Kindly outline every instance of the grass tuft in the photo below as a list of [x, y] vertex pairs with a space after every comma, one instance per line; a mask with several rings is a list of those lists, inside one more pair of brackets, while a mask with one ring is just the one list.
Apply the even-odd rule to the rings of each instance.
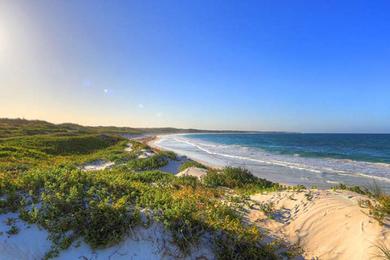
[[226, 167], [222, 171], [214, 170], [209, 170], [208, 174], [204, 176], [203, 181], [206, 186], [213, 187], [225, 187], [229, 188], [234, 189], [242, 193], [250, 194], [266, 190], [276, 190], [281, 188], [281, 186], [277, 184], [261, 178], [256, 177], [250, 173], [247, 169], [242, 168]]
[[335, 189], [348, 190], [367, 196], [373, 200], [365, 200], [359, 201], [359, 205], [369, 209], [369, 214], [378, 221], [382, 225], [390, 221], [390, 195], [386, 194], [378, 184], [374, 181], [368, 188], [363, 188], [356, 186], [351, 187], [341, 184], [332, 188]]

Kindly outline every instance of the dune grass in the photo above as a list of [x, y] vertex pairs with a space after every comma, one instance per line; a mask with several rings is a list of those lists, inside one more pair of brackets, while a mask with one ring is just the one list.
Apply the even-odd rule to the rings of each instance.
[[102, 126], [94, 127], [83, 126], [75, 124], [70, 123], [58, 124], [53, 124], [45, 121], [37, 120], [16, 119], [0, 118], [0, 139], [5, 138], [26, 136], [41, 135], [50, 135], [48, 134], [57, 135], [82, 134], [111, 134], [115, 135], [124, 134], [141, 134], [142, 130], [126, 127], [106, 127]]
[[0, 145], [7, 147], [15, 147], [33, 150], [51, 155], [64, 155], [83, 154], [92, 152], [101, 149], [106, 148], [118, 142], [120, 138], [115, 136], [109, 135], [84, 135], [69, 135], [71, 136], [64, 135], [60, 136], [52, 135], [40, 135], [24, 137], [14, 138], [10, 138], [0, 141]]
[[[111, 134], [91, 133], [72, 125], [63, 125], [61, 129], [51, 126], [35, 131], [35, 135], [24, 136], [20, 128], [12, 131], [8, 128], [1, 133], [7, 137], [0, 139], [0, 213], [17, 212], [22, 220], [38, 225], [48, 231], [52, 246], [51, 250], [46, 254], [46, 258], [54, 257], [81, 238], [93, 248], [104, 248], [117, 244], [131, 234], [135, 227], [147, 226], [145, 219], [162, 224], [171, 234], [174, 242], [184, 257], [200, 243], [202, 238], [207, 238], [211, 244], [218, 259], [276, 259], [275, 248], [263, 242], [264, 237], [258, 228], [245, 222], [241, 211], [243, 200], [235, 200], [235, 193], [225, 189], [275, 189], [276, 184], [257, 178], [244, 169], [228, 168], [219, 173], [209, 172], [210, 176], [204, 183], [191, 176], [179, 177], [157, 170], [171, 160], [175, 160], [177, 156], [173, 152], [155, 151], [151, 157], [139, 159], [139, 155], [152, 148], [139, 142], [131, 141], [132, 151], [125, 151], [129, 140]], [[116, 163], [110, 170], [83, 172], [81, 166], [96, 160], [104, 160]], [[18, 230], [12, 224], [8, 235], [17, 235]], [[32, 124], [28, 131], [37, 126]], [[195, 163], [185, 165], [200, 166]], [[27, 124], [23, 121], [19, 124]]]
[[378, 253], [377, 253], [372, 256], [379, 258], [379, 259], [383, 259], [390, 260], [390, 248], [388, 248], [384, 242], [378, 242], [380, 243], [375, 243], [373, 246], [378, 249]]
[[232, 189], [234, 189], [240, 193], [248, 194], [252, 194], [258, 192], [269, 190], [269, 191], [282, 189], [283, 187], [276, 183], [260, 178], [256, 177], [250, 173], [247, 169], [241, 168], [227, 167], [222, 170], [209, 170], [208, 174], [204, 176], [203, 181], [206, 186], [213, 187], [226, 187]]
[[240, 259], [255, 258], [261, 255], [272, 260], [276, 257], [269, 247], [261, 243], [262, 235], [256, 227], [244, 223], [241, 213], [223, 202], [222, 198], [229, 196], [221, 190], [205, 186], [195, 178], [187, 177], [176, 177], [170, 174], [157, 171], [149, 171], [137, 173], [114, 170], [108, 171], [84, 172], [74, 167], [54, 167], [47, 169], [35, 169], [21, 175], [4, 175], [0, 180], [0, 185], [2, 193], [1, 210], [5, 211], [17, 211], [22, 219], [30, 223], [35, 223], [49, 231], [53, 246], [47, 257], [54, 257], [62, 250], [71, 245], [73, 241], [81, 237], [93, 248], [104, 248], [117, 243], [124, 239], [134, 227], [146, 223], [141, 223], [140, 213], [142, 209], [149, 209], [151, 213], [149, 218], [162, 223], [171, 232], [174, 242], [185, 256], [189, 254], [191, 249], [198, 244], [202, 236], [211, 235], [211, 242], [219, 259]]
[[58, 133], [63, 133], [70, 132], [70, 129], [66, 129], [66, 128], [43, 121], [35, 120], [13, 119], [9, 119], [3, 118], [5, 119], [0, 119], [0, 138], [4, 138], [24, 136], [38, 135]]
[[390, 195], [384, 192], [378, 184], [373, 180], [372, 184], [367, 187], [352, 186], [348, 186], [343, 184], [339, 184], [338, 186], [333, 187], [333, 189], [349, 190], [369, 197], [372, 200], [364, 200], [360, 202], [360, 205], [369, 208], [369, 214], [374, 218], [381, 224], [390, 223]]
[[102, 135], [78, 134], [80, 135], [64, 136], [42, 135], [23, 137], [15, 137], [0, 140], [0, 171], [13, 172], [27, 171], [29, 169], [36, 166], [49, 165], [71, 162], [71, 163], [78, 162], [82, 163], [84, 161], [93, 160], [93, 157], [98, 158], [103, 157], [109, 159], [116, 159], [114, 148], [123, 155], [123, 145], [125, 145], [125, 139], [117, 136], [107, 135]]

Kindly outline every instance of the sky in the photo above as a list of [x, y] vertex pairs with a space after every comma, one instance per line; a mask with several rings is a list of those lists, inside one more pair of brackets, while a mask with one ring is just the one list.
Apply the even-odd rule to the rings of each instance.
[[284, 0], [231, 1], [227, 0], [161, 1], [35, 0], [2, 0], [0, 4], [0, 117], [40, 119], [56, 123], [71, 122], [86, 125], [108, 125], [142, 127], [158, 127], [167, 126], [185, 128], [246, 130], [266, 130], [312, 132], [357, 132], [390, 133], [390, 1]]

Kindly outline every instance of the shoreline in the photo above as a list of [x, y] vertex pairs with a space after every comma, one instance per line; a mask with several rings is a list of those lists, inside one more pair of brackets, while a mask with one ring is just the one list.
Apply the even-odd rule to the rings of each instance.
[[[351, 186], [357, 186], [368, 188], [378, 183], [388, 194], [390, 190], [389, 178], [386, 172], [390, 169], [390, 165], [385, 165], [377, 163], [372, 163], [356, 162], [348, 160], [341, 161], [328, 158], [295, 157], [291, 158], [276, 154], [270, 154], [260, 150], [243, 146], [226, 145], [210, 142], [201, 142], [187, 138], [181, 137], [175, 134], [166, 134], [162, 135], [155, 135], [152, 140], [148, 140], [148, 144], [157, 149], [172, 151], [208, 166], [212, 168], [222, 168], [228, 166], [245, 168], [251, 171], [255, 176], [279, 183], [290, 185], [303, 185], [306, 187], [314, 187], [322, 189], [328, 189], [341, 184], [345, 184]], [[371, 175], [370, 171], [374, 171]]]
[[[161, 147], [155, 144], [157, 142], [162, 138], [160, 137], [165, 135], [155, 135], [154, 136], [147, 138], [143, 139], [142, 142], [147, 145], [155, 149], [163, 151], [171, 151], [173, 150], [171, 150], [164, 148]], [[217, 169], [222, 169], [223, 167], [216, 164], [214, 164], [204, 161], [193, 158], [187, 155], [182, 153], [178, 153], [175, 151], [172, 152], [174, 152], [181, 156], [185, 157], [191, 160], [202, 164], [210, 168]], [[170, 135], [168, 134], [167, 134], [166, 135]]]
[[[249, 222], [256, 224], [260, 229], [265, 229], [272, 239], [282, 239], [292, 245], [296, 245], [303, 250], [302, 256], [306, 259], [355, 259], [378, 259], [375, 244], [382, 243], [389, 247], [390, 231], [387, 225], [380, 225], [368, 212], [367, 208], [361, 207], [360, 202], [365, 200], [369, 197], [347, 190], [334, 190], [327, 188], [310, 188], [302, 191], [288, 190], [254, 194], [250, 196], [252, 201], [261, 205], [271, 205], [273, 218], [259, 208], [250, 208], [246, 216]], [[154, 149], [169, 151], [155, 144], [162, 138], [158, 135], [143, 141]], [[194, 161], [205, 164], [190, 156], [184, 155]], [[280, 182], [276, 182], [287, 187], [293, 185]], [[215, 165], [208, 163], [208, 167], [215, 168]], [[357, 249], [355, 244], [359, 245]]]
[[[238, 169], [219, 170], [212, 164], [206, 164], [215, 170], [199, 169], [195, 163], [184, 171], [181, 166], [190, 158], [198, 163], [202, 161], [187, 155], [174, 157], [160, 146], [170, 148], [169, 142], [159, 141], [169, 138], [165, 135], [143, 135], [132, 139], [118, 140], [116, 144], [101, 149], [100, 153], [77, 157], [82, 162], [91, 162], [80, 165], [95, 167], [89, 173], [82, 169], [75, 174], [69, 174], [70, 169], [60, 166], [51, 170], [27, 172], [30, 182], [25, 182], [22, 175], [12, 175], [17, 181], [5, 181], [12, 189], [6, 189], [5, 197], [17, 190], [32, 201], [31, 184], [43, 192], [37, 194], [45, 211], [41, 211], [32, 204], [12, 212], [10, 207], [0, 217], [0, 258], [13, 259], [27, 258], [32, 255], [42, 259], [57, 243], [47, 238], [54, 233], [49, 229], [39, 229], [39, 223], [31, 212], [37, 212], [39, 218], [48, 222], [52, 226], [61, 225], [65, 219], [87, 234], [90, 229], [93, 233], [89, 238], [99, 237], [106, 248], [94, 250], [93, 240], [87, 240], [86, 236], [80, 235], [71, 240], [69, 246], [58, 251], [59, 259], [93, 258], [106, 259], [112, 256], [118, 259], [138, 258], [147, 259], [162, 259], [166, 252], [175, 254], [169, 259], [181, 259], [180, 242], [172, 240], [172, 235], [182, 233], [181, 229], [166, 229], [165, 223], [176, 226], [184, 221], [198, 228], [209, 227], [217, 232], [229, 231], [232, 221], [238, 224], [239, 232], [233, 230], [233, 236], [239, 238], [243, 234], [252, 234], [252, 230], [261, 237], [251, 236], [249, 241], [254, 241], [275, 244], [270, 254], [282, 255], [281, 250], [286, 250], [299, 259], [378, 259], [372, 256], [379, 253], [374, 246], [382, 243], [390, 249], [390, 223], [387, 199], [354, 189], [341, 188], [332, 190], [306, 189], [302, 187], [284, 188], [252, 177], [269, 178]], [[226, 248], [215, 249], [209, 242], [222, 240], [216, 232], [210, 238], [208, 233], [201, 233], [199, 243], [189, 243], [188, 259], [214, 259], [218, 256], [224, 255]], [[259, 248], [257, 243], [247, 249], [231, 244], [232, 248], [246, 259], [259, 259], [253, 249]], [[123, 160], [115, 160], [118, 168], [111, 170], [101, 168], [108, 159], [119, 155]], [[121, 239], [112, 244], [111, 229], [121, 235]], [[110, 213], [107, 218], [99, 209], [101, 205], [107, 205]], [[134, 220], [135, 225], [124, 230], [121, 226], [129, 220]], [[133, 214], [122, 214], [132, 206], [141, 208]], [[95, 204], [95, 196], [90, 196], [89, 191], [99, 195], [103, 204]], [[191, 154], [192, 148], [180, 143], [177, 147]], [[90, 187], [86, 193], [83, 189], [75, 195], [68, 190], [79, 190], [81, 186]], [[87, 223], [90, 218], [99, 225], [76, 225], [76, 223]], [[63, 210], [57, 211], [58, 201], [68, 206]], [[44, 200], [46, 194], [56, 194], [55, 199]], [[193, 182], [194, 178], [179, 178], [186, 175], [197, 177], [199, 181]], [[87, 201], [89, 208], [74, 202]], [[162, 219], [152, 219], [157, 210]], [[163, 159], [167, 164], [155, 164], [156, 160]], [[14, 200], [9, 201], [1, 199], [12, 207]], [[79, 167], [73, 156], [69, 161]], [[62, 183], [70, 177], [69, 187]], [[115, 204], [105, 204], [114, 197]], [[46, 217], [46, 209], [50, 210], [50, 218]], [[113, 228], [112, 223], [118, 220], [124, 220], [119, 222]], [[23, 209], [27, 211], [27, 215], [22, 218]], [[42, 179], [47, 180], [50, 184], [41, 183]], [[176, 212], [173, 219], [170, 208]], [[78, 231], [71, 227], [67, 232]], [[252, 190], [252, 184], [259, 185]], [[231, 240], [223, 240], [228, 245]], [[65, 236], [73, 233], [60, 233]], [[387, 214], [382, 219], [380, 214]], [[281, 181], [273, 181], [282, 185]], [[76, 220], [74, 215], [80, 215]]]
[[[222, 166], [215, 164], [189, 156], [183, 153], [177, 153], [176, 151], [170, 150], [166, 148], [161, 147], [155, 144], [157, 142], [161, 139], [162, 136], [171, 135], [169, 134], [164, 134], [162, 135], [157, 135], [149, 136], [138, 139], [138, 140], [154, 149], [160, 150], [163, 151], [171, 151], [176, 153], [180, 156], [183, 156], [191, 160], [202, 164], [209, 168], [216, 169], [222, 169], [226, 166]], [[284, 186], [289, 187], [297, 186], [294, 184], [278, 181], [277, 183]], [[324, 190], [330, 189], [328, 188], [321, 188]], [[265, 177], [258, 176], [258, 177], [266, 179]]]
[[[151, 147], [151, 148], [163, 151], [171, 151], [176, 153], [176, 151], [173, 151], [156, 145], [155, 143], [159, 141], [162, 135], [153, 135], [155, 136], [150, 136], [139, 140], [141, 141], [141, 142]], [[209, 168], [220, 170], [224, 168], [226, 166], [220, 166], [216, 164], [214, 164], [194, 158], [182, 153], [183, 154], [178, 153], [178, 155], [189, 159], [196, 162], [200, 163]], [[276, 182], [282, 186], [291, 187], [295, 186], [296, 185], [284, 182], [280, 182]], [[260, 178], [262, 178], [261, 175]]]

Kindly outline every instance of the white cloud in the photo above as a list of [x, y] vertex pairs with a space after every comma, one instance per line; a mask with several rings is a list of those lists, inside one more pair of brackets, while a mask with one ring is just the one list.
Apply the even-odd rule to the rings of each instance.
[[144, 107], [144, 105], [140, 103], [139, 105], [138, 103], [138, 108], [143, 109]]
[[107, 89], [105, 89], [103, 90], [106, 95], [109, 91], [108, 89]]
[[163, 113], [159, 112], [155, 115], [158, 117], [162, 117]]

